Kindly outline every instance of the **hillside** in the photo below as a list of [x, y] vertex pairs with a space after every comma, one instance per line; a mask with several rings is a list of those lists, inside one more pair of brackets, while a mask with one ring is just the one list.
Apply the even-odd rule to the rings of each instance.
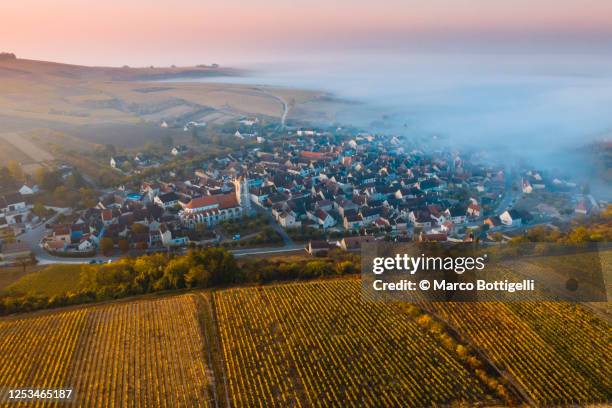
[[[0, 319], [0, 380], [9, 386], [27, 383], [42, 387], [74, 386], [74, 399], [82, 405], [229, 406], [253, 406], [256, 401], [267, 406], [309, 406], [324, 400], [328, 406], [425, 406], [434, 404], [497, 405], [535, 404], [540, 405], [608, 402], [612, 400], [611, 368], [609, 360], [611, 327], [581, 306], [562, 303], [512, 304], [489, 303], [473, 304], [407, 304], [363, 301], [358, 279], [336, 279], [321, 281], [195, 292], [186, 295], [146, 298]], [[42, 361], [54, 361], [43, 370], [37, 370]]]
[[[254, 116], [280, 121], [287, 106], [297, 107], [318, 100], [322, 92], [225, 83], [183, 82], [160, 82], [160, 80], [182, 78], [227, 77], [227, 82], [244, 72], [237, 69], [205, 66], [187, 67], [134, 68], [92, 67], [21, 59], [1, 58], [0, 63], [0, 136], [9, 142], [5, 151], [14, 150], [11, 157], [19, 159], [19, 152], [24, 150], [19, 141], [23, 133], [35, 130], [58, 131], [66, 133], [75, 138], [98, 144], [129, 142], [132, 135], [145, 133], [154, 139], [160, 131], [159, 126], [162, 120], [180, 130], [187, 121], [200, 121], [222, 123], [247, 116]], [[0, 159], [9, 160], [9, 155], [0, 154]], [[39, 157], [31, 157], [32, 162], [41, 162]], [[46, 141], [43, 136], [38, 143], [43, 145]], [[22, 161], [27, 161], [28, 154], [25, 150], [25, 156]]]

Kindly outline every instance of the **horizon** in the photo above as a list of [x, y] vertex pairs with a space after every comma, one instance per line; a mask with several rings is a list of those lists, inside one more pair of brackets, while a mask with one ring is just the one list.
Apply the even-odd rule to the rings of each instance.
[[548, 0], [532, 4], [527, 1], [457, 1], [450, 5], [440, 0], [425, 3], [386, 0], [375, 5], [363, 1], [328, 4], [318, 1], [289, 6], [276, 0], [262, 0], [247, 4], [234, 1], [219, 4], [186, 0], [152, 4], [139, 0], [126, 5], [113, 0], [103, 4], [62, 0], [50, 4], [34, 0], [4, 5], [0, 37], [4, 39], [3, 47], [23, 58], [62, 62], [81, 65], [111, 66], [190, 65], [205, 63], [236, 65], [283, 59], [315, 57], [322, 53], [430, 52], [449, 53], [481, 52], [490, 53], [612, 53], [612, 3], [604, 0], [564, 1], [561, 7], [558, 1]]

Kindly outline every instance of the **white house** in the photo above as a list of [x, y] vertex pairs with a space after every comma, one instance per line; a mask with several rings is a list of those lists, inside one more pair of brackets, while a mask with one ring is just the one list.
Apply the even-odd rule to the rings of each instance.
[[82, 252], [86, 252], [90, 251], [94, 249], [94, 245], [91, 240], [87, 237], [83, 237], [80, 242], [78, 246], [78, 250]]
[[172, 208], [179, 204], [179, 196], [173, 192], [162, 194], [157, 195], [154, 200], [154, 203], [165, 209]]
[[294, 212], [282, 212], [277, 218], [280, 225], [285, 228], [296, 228], [301, 226], [301, 221], [296, 218], [293, 213]]
[[174, 156], [178, 156], [184, 154], [188, 152], [188, 147], [184, 145], [179, 145], [172, 148], [171, 153]]
[[336, 223], [335, 219], [328, 214], [325, 210], [319, 209], [313, 213], [311, 212], [306, 212], [311, 220], [317, 223], [324, 229], [326, 229], [334, 226]]
[[119, 169], [120, 168], [127, 162], [129, 162], [129, 159], [125, 156], [115, 156], [110, 158], [110, 166], [115, 169]]
[[25, 184], [19, 189], [19, 193], [22, 195], [32, 195], [37, 193], [40, 191], [38, 186], [36, 185], [32, 185], [30, 186], [26, 184]]
[[533, 192], [533, 188], [530, 182], [526, 179], [522, 179], [522, 189], [523, 193], [528, 194], [529, 194]]
[[514, 227], [521, 226], [522, 222], [522, 219], [520, 213], [515, 210], [508, 210], [510, 211], [506, 211], [499, 216], [500, 220], [501, 220], [502, 224]]

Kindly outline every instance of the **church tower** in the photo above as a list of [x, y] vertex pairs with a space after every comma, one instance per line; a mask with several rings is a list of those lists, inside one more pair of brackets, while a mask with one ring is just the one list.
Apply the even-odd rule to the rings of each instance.
[[234, 182], [236, 196], [237, 200], [243, 211], [243, 214], [248, 215], [252, 213], [251, 203], [249, 191], [249, 184], [248, 177], [245, 173], [245, 175], [234, 179], [233, 184]]

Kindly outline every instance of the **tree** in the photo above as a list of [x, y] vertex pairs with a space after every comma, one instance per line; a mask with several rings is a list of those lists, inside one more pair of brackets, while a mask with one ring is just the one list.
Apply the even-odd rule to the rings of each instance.
[[209, 271], [205, 267], [201, 265], [193, 265], [189, 270], [185, 276], [185, 281], [188, 287], [207, 287], [210, 280], [211, 275]]
[[32, 209], [32, 212], [36, 215], [40, 217], [44, 217], [47, 213], [47, 209], [42, 204], [37, 202], [38, 203], [35, 203]]
[[41, 167], [36, 170], [34, 178], [36, 182], [39, 186], [45, 190], [52, 191], [61, 185], [61, 180], [58, 173], [49, 171], [46, 169]]
[[102, 253], [106, 256], [110, 255], [112, 252], [114, 247], [114, 243], [112, 239], [107, 237], [104, 237], [100, 242], [100, 249]]
[[328, 262], [322, 261], [310, 261], [305, 265], [304, 270], [304, 274], [307, 277], [318, 277], [322, 276], [331, 275], [333, 271], [333, 267]]
[[98, 198], [97, 194], [94, 190], [87, 188], [80, 188], [79, 193], [81, 198], [81, 202], [83, 207], [88, 208], [94, 207], [97, 203], [98, 202]]
[[124, 253], [128, 252], [129, 248], [129, 243], [127, 240], [123, 239], [120, 239], [118, 243], [118, 247], [121, 252]]
[[7, 167], [13, 179], [20, 182], [24, 180], [24, 174], [21, 166], [16, 160], [12, 160], [8, 162]]
[[16, 259], [16, 263], [23, 267], [23, 273], [27, 272], [26, 271], [27, 266], [31, 263], [32, 263], [32, 257], [30, 256], [20, 256]]
[[138, 223], [134, 223], [132, 226], [132, 232], [139, 234], [140, 234], [144, 233], [148, 231], [148, 229], [147, 227], [143, 225]]
[[75, 190], [86, 186], [87, 184], [81, 173], [75, 168], [76, 169], [73, 169], [72, 173], [66, 182], [66, 186], [71, 189]]
[[66, 200], [68, 191], [66, 187], [59, 185], [55, 190], [53, 194], [54, 200], [55, 200], [59, 203], [62, 204], [66, 203]]

